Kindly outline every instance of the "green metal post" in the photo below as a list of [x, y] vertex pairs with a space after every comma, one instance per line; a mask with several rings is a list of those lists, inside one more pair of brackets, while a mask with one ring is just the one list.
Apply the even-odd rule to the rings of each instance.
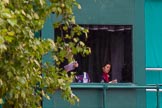
[[159, 89], [159, 85], [157, 85], [157, 108], [160, 108], [160, 94]]
[[103, 108], [107, 108], [106, 95], [106, 87], [107, 89], [106, 84], [104, 84], [103, 89]]

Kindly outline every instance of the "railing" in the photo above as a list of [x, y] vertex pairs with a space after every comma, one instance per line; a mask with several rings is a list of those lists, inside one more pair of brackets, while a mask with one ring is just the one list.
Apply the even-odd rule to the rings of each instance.
[[[160, 108], [160, 92], [162, 92], [162, 89], [159, 88], [162, 86], [162, 84], [148, 84], [146, 85], [152, 86], [156, 86], [156, 89], [151, 89], [147, 88], [146, 91], [155, 92], [156, 92], [157, 104], [157, 108]], [[158, 72], [159, 70], [159, 72], [162, 71], [162, 68], [145, 68], [146, 71], [154, 71]]]
[[[157, 88], [154, 89], [154, 92], [156, 92], [156, 98], [157, 98], [157, 108], [160, 108], [160, 92], [161, 92], [160, 86], [162, 86], [162, 84], [148, 84], [149, 86], [153, 86]], [[150, 91], [150, 90], [146, 89], [146, 91]], [[151, 91], [152, 91], [152, 90]]]
[[162, 71], [162, 68], [145, 68], [145, 70], [150, 71]]
[[137, 85], [132, 83], [128, 83], [128, 85], [126, 84], [119, 84], [121, 83], [117, 84], [108, 84], [104, 83], [100, 84], [95, 83], [81, 84], [83, 83], [77, 84], [79, 83], [75, 84], [75, 83], [70, 86], [73, 88], [83, 88], [94, 89], [98, 89], [96, 88], [104, 90], [103, 91], [103, 108], [107, 108], [107, 99], [106, 92], [107, 94], [106, 90], [109, 89], [143, 89], [147, 91], [148, 90], [156, 90], [156, 96], [157, 100], [156, 105], [157, 103], [157, 108], [160, 108], [160, 86], [162, 86], [162, 84], [156, 85], [155, 84], [149, 85], [143, 85], [145, 86]]
[[[157, 102], [157, 108], [160, 108], [160, 96], [159, 89], [159, 85], [150, 85], [140, 86], [134, 85], [136, 86], [109, 86], [106, 88], [111, 89], [111, 88], [116, 89], [156, 89], [157, 90], [156, 94]], [[104, 104], [104, 108], [108, 108], [105, 106], [107, 106], [105, 102], [106, 102], [106, 99], [105, 99], [104, 103], [102, 104]], [[105, 92], [106, 94], [106, 89], [104, 89], [104, 94], [104, 98], [106, 98], [106, 95]]]

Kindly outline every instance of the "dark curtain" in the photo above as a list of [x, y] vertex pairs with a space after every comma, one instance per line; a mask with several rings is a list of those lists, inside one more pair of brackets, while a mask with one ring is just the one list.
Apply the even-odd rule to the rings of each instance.
[[111, 59], [112, 57], [111, 61], [112, 67], [112, 72], [111, 70], [112, 74], [112, 79], [116, 79], [120, 82], [122, 78], [122, 69], [124, 62], [124, 35], [122, 34], [125, 34], [121, 31], [119, 32], [113, 32], [111, 38], [111, 43], [110, 41], [111, 47]]
[[[82, 74], [84, 72], [88, 72], [90, 76], [91, 80], [91, 82], [100, 82], [100, 77], [102, 73], [102, 64], [106, 62], [110, 62], [112, 64], [112, 68], [110, 74], [110, 79], [117, 79], [119, 83], [120, 82], [131, 82], [132, 80], [132, 35], [131, 29], [127, 30], [129, 29], [125, 30], [120, 28], [120, 30], [116, 29], [114, 28], [116, 27], [111, 26], [111, 30], [108, 31], [105, 27], [105, 25], [104, 28], [100, 28], [103, 27], [103, 26], [98, 26], [94, 28], [94, 25], [93, 28], [90, 28], [89, 26], [89, 37], [87, 42], [86, 43], [90, 48], [91, 46], [92, 53], [88, 56], [84, 57], [80, 56], [77, 56], [76, 58], [79, 64], [78, 73], [78, 74]], [[108, 25], [107, 28], [109, 27], [110, 28]]]

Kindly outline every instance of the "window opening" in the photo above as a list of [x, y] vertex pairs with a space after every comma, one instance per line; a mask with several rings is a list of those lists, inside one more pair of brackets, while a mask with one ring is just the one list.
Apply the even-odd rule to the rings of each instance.
[[[87, 72], [89, 75], [91, 82], [101, 82], [102, 69], [102, 65], [106, 62], [112, 63], [111, 64], [111, 70], [109, 74], [110, 76], [110, 80], [117, 79], [119, 83], [120, 82], [132, 82], [132, 26], [130, 25], [80, 25], [82, 26], [88, 29], [89, 29], [88, 38], [89, 39], [85, 42], [87, 46], [89, 46], [91, 49], [91, 54], [85, 57], [80, 56], [82, 55], [77, 55], [75, 58], [79, 64], [79, 66], [77, 70], [77, 75], [80, 75], [84, 73], [82, 72]], [[57, 36], [57, 34], [60, 34], [60, 29], [55, 29], [55, 36]]]

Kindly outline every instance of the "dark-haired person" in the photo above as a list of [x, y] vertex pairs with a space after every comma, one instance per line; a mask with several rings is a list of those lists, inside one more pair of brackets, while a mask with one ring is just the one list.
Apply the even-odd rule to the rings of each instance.
[[109, 75], [111, 68], [111, 64], [109, 63], [107, 63], [103, 65], [102, 69], [102, 73], [101, 82], [110, 83], [117, 83], [117, 79], [113, 80], [110, 81], [110, 75]]

